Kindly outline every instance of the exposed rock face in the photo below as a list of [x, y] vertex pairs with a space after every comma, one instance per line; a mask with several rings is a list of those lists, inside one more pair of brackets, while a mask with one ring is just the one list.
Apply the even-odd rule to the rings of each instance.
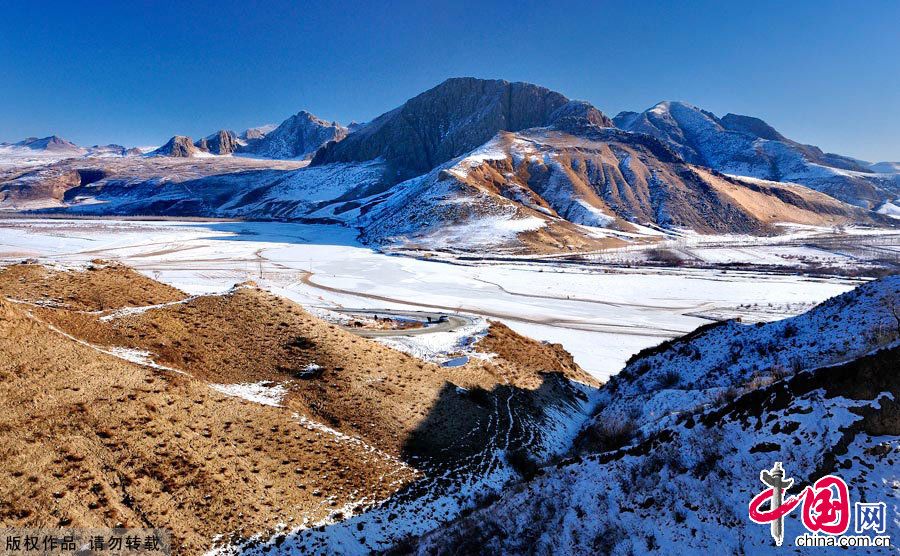
[[221, 130], [216, 133], [200, 139], [194, 145], [202, 151], [212, 153], [210, 154], [224, 155], [231, 154], [236, 151], [239, 146], [236, 134], [232, 131], [225, 130]]
[[549, 125], [558, 119], [577, 116], [589, 118], [596, 125], [610, 125], [610, 121], [588, 103], [571, 102], [561, 94], [533, 84], [470, 78], [453, 78], [411, 99], [400, 107], [382, 115], [353, 133], [345, 141], [327, 145], [315, 154], [312, 165], [340, 162], [367, 161], [381, 157], [388, 163], [393, 174], [385, 178], [394, 183], [421, 174], [486, 142], [500, 131], [514, 131]]
[[323, 145], [331, 141], [339, 141], [347, 135], [347, 129], [334, 122], [326, 122], [305, 111], [301, 112], [287, 119], [275, 129], [256, 140], [252, 140], [239, 151], [269, 158], [288, 159], [305, 157], [313, 153]]
[[709, 112], [683, 102], [663, 102], [642, 113], [622, 112], [614, 118], [615, 125], [623, 130], [649, 134], [665, 142], [688, 162], [708, 167], [725, 173], [753, 177], [768, 180], [798, 183], [824, 192], [841, 200], [867, 208], [871, 208], [900, 195], [900, 180], [887, 176], [876, 176], [869, 167], [852, 158], [824, 152], [817, 147], [796, 142], [786, 138], [766, 122], [754, 117], [729, 114], [721, 119]]
[[192, 143], [191, 138], [186, 136], [173, 136], [165, 145], [150, 153], [150, 156], [189, 157], [193, 156], [199, 151]]

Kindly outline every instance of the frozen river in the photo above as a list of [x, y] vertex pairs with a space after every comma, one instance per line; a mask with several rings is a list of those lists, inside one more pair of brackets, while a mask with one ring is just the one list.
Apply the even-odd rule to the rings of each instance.
[[307, 306], [411, 309], [432, 308], [442, 311], [462, 311], [500, 320], [519, 332], [541, 340], [561, 343], [588, 372], [601, 379], [619, 371], [631, 354], [708, 322], [702, 315], [742, 316], [750, 320], [778, 318], [802, 311], [810, 305], [853, 288], [853, 281], [700, 270], [622, 269], [597, 265], [579, 267], [532, 263], [467, 266], [381, 254], [357, 243], [354, 231], [342, 227], [279, 223], [15, 219], [0, 221], [0, 264], [34, 258], [61, 263], [80, 263], [98, 258], [117, 260], [193, 294], [222, 291], [241, 281], [253, 280], [264, 287]]

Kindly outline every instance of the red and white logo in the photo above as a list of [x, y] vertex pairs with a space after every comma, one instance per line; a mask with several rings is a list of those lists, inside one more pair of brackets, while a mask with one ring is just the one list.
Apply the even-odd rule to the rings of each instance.
[[[844, 535], [849, 528], [851, 515], [848, 485], [842, 478], [832, 475], [823, 476], [794, 496], [788, 496], [788, 491], [793, 485], [795, 479], [787, 477], [780, 461], [775, 463], [771, 470], [761, 470], [759, 479], [767, 488], [755, 496], [749, 503], [749, 517], [754, 523], [770, 525], [771, 534], [777, 546], [781, 546], [784, 538], [784, 518], [799, 506], [803, 525], [809, 533], [836, 536]], [[870, 503], [856, 502], [856, 533], [868, 530], [876, 533], [885, 533], [886, 515], [884, 503]]]

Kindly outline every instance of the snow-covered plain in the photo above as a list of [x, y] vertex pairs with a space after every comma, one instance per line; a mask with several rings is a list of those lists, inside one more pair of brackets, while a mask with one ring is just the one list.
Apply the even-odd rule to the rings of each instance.
[[801, 312], [810, 305], [853, 288], [857, 281], [697, 269], [625, 269], [597, 264], [582, 266], [512, 262], [471, 266], [382, 254], [357, 243], [355, 231], [344, 227], [279, 223], [31, 219], [0, 220], [0, 265], [32, 257], [60, 263], [77, 263], [97, 259], [119, 260], [150, 276], [194, 294], [224, 291], [247, 279], [306, 306], [411, 309], [429, 307], [441, 311], [458, 311], [503, 321], [517, 331], [538, 339], [561, 343], [590, 374], [602, 379], [620, 371], [631, 354], [709, 322], [697, 315], [759, 316], [761, 306], [766, 319], [780, 318]]

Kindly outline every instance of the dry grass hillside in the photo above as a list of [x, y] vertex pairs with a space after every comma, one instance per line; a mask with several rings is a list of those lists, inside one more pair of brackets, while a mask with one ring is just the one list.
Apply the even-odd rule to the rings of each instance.
[[[71, 526], [148, 525], [169, 528], [186, 553], [203, 552], [216, 534], [246, 536], [271, 530], [276, 524], [341, 518], [332, 513], [384, 499], [424, 472], [407, 465], [412, 434], [439, 437], [449, 444], [465, 434], [473, 421], [459, 416], [480, 412], [485, 400], [462, 396], [452, 404], [453, 412], [440, 409], [453, 385], [485, 391], [488, 398], [501, 390], [542, 391], [535, 404], [556, 402], [570, 394], [564, 387], [546, 387], [545, 372], [593, 384], [562, 349], [523, 338], [496, 323], [480, 348], [498, 355], [454, 370], [427, 363], [314, 318], [297, 305], [246, 284], [222, 295], [190, 297], [122, 266], [96, 262], [87, 269], [54, 269], [35, 264], [16, 265], [0, 270], [0, 439], [0, 525]], [[269, 406], [225, 395], [210, 386], [252, 384], [281, 389], [284, 398]]]
[[235, 532], [255, 533], [282, 522], [323, 519], [336, 507], [358, 501], [360, 491], [375, 499], [386, 496], [413, 477], [414, 472], [394, 459], [299, 425], [290, 412], [217, 393], [200, 380], [123, 361], [67, 338], [29, 315], [23, 306], [0, 300], [0, 449], [0, 523], [6, 526], [155, 526], [170, 529], [184, 553], [200, 553], [215, 534]]

